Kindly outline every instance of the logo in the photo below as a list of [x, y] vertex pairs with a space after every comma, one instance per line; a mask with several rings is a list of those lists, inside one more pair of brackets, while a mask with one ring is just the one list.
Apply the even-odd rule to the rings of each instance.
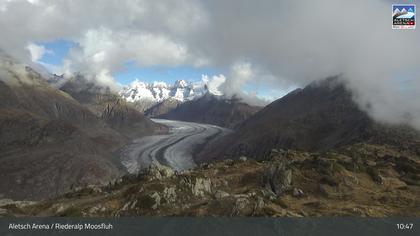
[[392, 17], [393, 21], [392, 28], [395, 29], [415, 29], [416, 23], [416, 5], [414, 4], [396, 4], [392, 5]]

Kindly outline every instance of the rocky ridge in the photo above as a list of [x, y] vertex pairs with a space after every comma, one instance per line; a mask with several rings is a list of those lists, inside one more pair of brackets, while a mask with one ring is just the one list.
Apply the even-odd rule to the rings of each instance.
[[3, 215], [25, 216], [282, 216], [293, 217], [316, 216], [420, 216], [420, 164], [419, 157], [411, 153], [402, 153], [390, 147], [364, 144], [360, 143], [345, 147], [335, 151], [317, 153], [289, 150], [272, 150], [271, 154], [258, 161], [242, 157], [237, 160], [227, 160], [210, 163], [204, 163], [196, 169], [178, 173], [167, 167], [157, 164], [136, 176], [126, 176], [103, 187], [92, 186], [72, 191], [59, 198], [28, 204], [9, 202], [0, 206]]

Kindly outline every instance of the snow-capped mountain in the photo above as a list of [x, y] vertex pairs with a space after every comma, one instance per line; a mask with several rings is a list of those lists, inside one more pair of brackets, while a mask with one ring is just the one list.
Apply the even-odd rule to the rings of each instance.
[[168, 84], [164, 82], [154, 82], [150, 84], [140, 81], [136, 79], [130, 85], [126, 86], [120, 91], [120, 95], [127, 101], [131, 102], [148, 101], [157, 103], [165, 100], [171, 98], [177, 100], [181, 102], [192, 100], [205, 94], [209, 91], [206, 83], [202, 82], [193, 83], [182, 80], [178, 80], [172, 85]]

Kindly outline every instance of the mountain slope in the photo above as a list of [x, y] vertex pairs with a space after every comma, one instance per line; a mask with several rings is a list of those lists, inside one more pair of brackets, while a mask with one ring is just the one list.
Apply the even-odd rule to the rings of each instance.
[[159, 115], [160, 118], [185, 121], [212, 124], [229, 128], [236, 128], [241, 122], [245, 121], [248, 117], [257, 112], [261, 108], [251, 106], [235, 98], [230, 99], [226, 99], [219, 96], [215, 96], [207, 93], [206, 95], [194, 100], [185, 102], [179, 105], [174, 109], [165, 114]]
[[144, 112], [146, 116], [151, 117], [158, 117], [160, 116], [168, 113], [177, 107], [181, 102], [175, 99], [169, 98], [168, 98], [156, 104], [149, 108]]
[[105, 183], [123, 173], [117, 160], [113, 157], [112, 153], [123, 144], [123, 137], [98, 118], [88, 109], [81, 105], [69, 95], [52, 87], [35, 71], [29, 67], [15, 61], [11, 58], [2, 56], [0, 60], [0, 171], [2, 180], [0, 184], [0, 195], [21, 199], [33, 199], [54, 196], [68, 190], [73, 186]]
[[71, 95], [75, 99], [103, 120], [114, 129], [121, 133], [123, 135], [131, 139], [147, 135], [150, 135], [156, 132], [162, 132], [167, 129], [163, 126], [155, 123], [135, 109], [132, 105], [123, 100], [119, 95], [111, 93], [108, 89], [102, 88], [91, 82], [87, 81], [84, 77], [79, 75], [66, 81], [60, 88], [63, 91]]
[[[337, 78], [330, 78], [320, 82], [311, 84], [303, 89], [299, 89], [272, 103], [250, 118], [237, 128], [237, 131], [209, 147], [201, 153], [200, 159], [205, 160], [245, 155], [259, 159], [263, 158], [273, 148], [293, 149], [315, 151], [327, 150], [358, 142], [368, 142], [394, 145], [400, 147], [409, 147], [416, 152], [420, 151], [420, 136], [418, 132], [406, 127], [389, 126], [376, 123], [353, 102], [351, 93], [347, 91]], [[218, 152], [213, 150], [223, 150]]]

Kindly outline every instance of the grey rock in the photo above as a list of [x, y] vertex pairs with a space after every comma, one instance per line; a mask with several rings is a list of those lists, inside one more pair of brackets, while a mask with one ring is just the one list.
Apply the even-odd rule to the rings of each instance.
[[0, 207], [8, 205], [13, 204], [13, 200], [9, 199], [0, 199]]
[[[125, 203], [123, 207], [122, 206], [121, 210], [124, 211], [128, 210], [131, 203], [132, 202], [128, 202], [126, 203]], [[98, 208], [99, 207], [94, 206], [96, 207], [94, 207], [90, 210], [92, 210], [92, 213], [97, 212]]]
[[58, 204], [55, 206], [53, 207], [56, 208], [55, 214], [60, 214], [66, 211], [66, 210], [70, 207], [65, 205], [59, 204]]
[[291, 211], [287, 211], [286, 214], [286, 216], [291, 217], [304, 217], [302, 215]]
[[176, 190], [175, 186], [171, 186], [173, 187], [165, 187], [164, 191], [163, 192], [163, 198], [164, 198], [166, 202], [170, 203], [174, 203], [175, 202], [177, 197]]
[[270, 190], [263, 190], [261, 191], [263, 196], [266, 198], [267, 198], [272, 201], [275, 201], [273, 200], [277, 199], [277, 197], [275, 193], [274, 193]]
[[160, 206], [161, 200], [161, 199], [160, 195], [156, 192], [152, 193], [154, 194], [149, 195], [154, 201], [154, 205], [152, 205], [151, 209], [152, 207], [152, 209], [156, 209]]
[[161, 164], [157, 162], [153, 162], [149, 167], [147, 171], [148, 176], [152, 179], [157, 179], [161, 180], [162, 179], [169, 178], [175, 175], [175, 171], [171, 168], [167, 166]]
[[235, 204], [232, 210], [232, 214], [230, 215], [234, 216], [239, 215], [249, 204], [250, 203], [248, 199], [246, 198], [238, 198], [237, 200], [236, 198]]
[[293, 196], [296, 197], [300, 197], [304, 196], [304, 194], [303, 190], [302, 190], [298, 188], [294, 188], [293, 191]]
[[95, 193], [102, 193], [102, 190], [100, 186], [94, 185], [88, 185], [87, 188], [91, 190]]
[[214, 195], [217, 200], [221, 200], [222, 199], [230, 196], [230, 194], [226, 192], [219, 190], [217, 190]]
[[208, 178], [195, 178], [195, 180], [191, 187], [192, 194], [197, 197], [204, 197], [205, 195], [206, 194], [211, 193], [211, 180]]
[[292, 178], [292, 172], [289, 168], [289, 164], [286, 158], [284, 157], [272, 162], [272, 164], [266, 170], [264, 174], [263, 180], [265, 188], [272, 191], [278, 196], [283, 195], [285, 191], [289, 190], [291, 188]]
[[0, 208], [0, 215], [2, 215], [7, 214], [7, 210], [2, 208]]
[[378, 170], [374, 167], [368, 167], [367, 169], [367, 173], [369, 174], [373, 181], [374, 181], [379, 184], [383, 184], [384, 180], [384, 179]]
[[247, 161], [247, 157], [243, 156], [242, 155], [239, 159], [239, 160], [244, 162]]
[[265, 204], [263, 199], [262, 197], [258, 197], [257, 200], [256, 205], [255, 203], [254, 211], [259, 210], [263, 208], [264, 208]]
[[[131, 210], [135, 208], [137, 204], [138, 200], [135, 200], [131, 203], [130, 208]], [[101, 211], [105, 211], [106, 210], [105, 207], [102, 206], [101, 209]]]

